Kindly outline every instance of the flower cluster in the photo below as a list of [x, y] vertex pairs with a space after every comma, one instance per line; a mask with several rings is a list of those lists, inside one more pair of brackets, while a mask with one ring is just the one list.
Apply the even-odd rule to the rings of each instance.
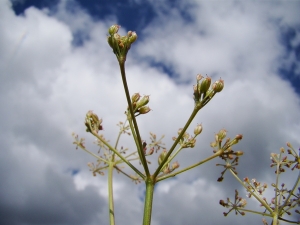
[[[182, 137], [179, 141], [181, 148], [191, 148], [195, 147], [196, 143], [196, 137], [202, 132], [203, 128], [201, 124], [198, 124], [194, 129], [194, 135], [190, 135], [189, 133], [185, 132]], [[182, 131], [182, 129], [181, 127], [178, 131], [178, 135], [180, 135]], [[175, 141], [178, 138], [176, 137], [171, 138]]]
[[280, 173], [285, 172], [285, 169], [282, 167], [293, 168], [290, 170], [299, 169], [300, 169], [300, 155], [299, 157], [300, 152], [300, 148], [299, 151], [299, 153], [298, 155], [295, 150], [293, 147], [290, 143], [286, 143], [289, 148], [287, 151], [288, 154], [293, 156], [293, 159], [288, 159], [287, 155], [282, 157], [282, 154], [285, 153], [284, 147], [280, 149], [280, 154], [272, 153], [271, 154], [271, 158], [272, 164], [271, 162], [271, 167], [277, 166], [278, 164], [278, 170], [275, 171], [275, 173]]
[[266, 190], [267, 186], [267, 184], [266, 183], [262, 184], [255, 179], [256, 178], [251, 179], [251, 182], [247, 176], [245, 179], [244, 177], [244, 181], [247, 187], [247, 191], [248, 191], [247, 197], [252, 198], [250, 197], [254, 194], [252, 193], [259, 193], [257, 194], [262, 195], [265, 190]]
[[207, 76], [207, 77], [203, 79], [203, 75], [199, 74], [197, 76], [197, 84], [193, 86], [194, 94], [193, 92], [195, 104], [196, 103], [201, 103], [202, 106], [206, 105], [213, 97], [215, 94], [222, 91], [224, 87], [224, 81], [221, 79], [215, 82], [211, 85], [211, 78]]
[[138, 93], [136, 93], [132, 95], [131, 99], [133, 110], [134, 115], [137, 116], [141, 114], [145, 114], [149, 112], [150, 112], [151, 109], [146, 105], [148, 104], [150, 99], [149, 96], [150, 95], [146, 95], [141, 98], [140, 94]]
[[114, 25], [110, 27], [108, 31], [109, 35], [107, 39], [108, 42], [113, 51], [117, 58], [119, 62], [125, 62], [126, 60], [126, 56], [130, 48], [132, 43], [136, 41], [137, 37], [137, 35], [135, 32], [129, 31], [128, 31], [127, 35], [123, 36], [121, 36], [117, 33], [120, 27], [119, 25]]
[[231, 211], [235, 211], [236, 215], [239, 214], [244, 216], [245, 214], [245, 212], [241, 210], [246, 206], [247, 202], [246, 199], [241, 198], [237, 190], [235, 190], [235, 198], [234, 202], [231, 202], [231, 201], [228, 197], [225, 202], [225, 200], [221, 200], [220, 199], [219, 204], [223, 206], [224, 207], [229, 208], [231, 209], [227, 212], [223, 212], [224, 216], [227, 216]]
[[[165, 164], [165, 165], [162, 170], [162, 171], [164, 174], [168, 174], [172, 172], [180, 166], [178, 162], [177, 161], [171, 164], [173, 165], [170, 165], [170, 163]], [[167, 151], [165, 148], [159, 156], [158, 159], [158, 163], [159, 165], [163, 162], [166, 157], [167, 153]]]
[[92, 112], [91, 110], [87, 112], [85, 120], [86, 130], [87, 132], [94, 133], [92, 132], [98, 133], [99, 130], [103, 130], [102, 123], [102, 119], [99, 119], [97, 115]]
[[219, 182], [223, 181], [225, 172], [230, 169], [233, 173], [237, 174], [236, 169], [237, 164], [238, 166], [239, 157], [243, 155], [243, 151], [236, 151], [232, 150], [232, 146], [236, 144], [241, 140], [243, 136], [240, 134], [235, 136], [235, 138], [231, 140], [230, 137], [226, 139], [224, 144], [222, 144], [223, 140], [226, 138], [227, 132], [225, 129], [221, 129], [215, 136], [215, 141], [211, 143], [211, 148], [212, 146], [214, 148], [213, 152], [216, 153], [221, 151], [220, 158], [225, 161], [225, 164], [217, 164], [215, 165], [224, 167], [224, 169], [221, 173], [221, 175], [218, 179]]

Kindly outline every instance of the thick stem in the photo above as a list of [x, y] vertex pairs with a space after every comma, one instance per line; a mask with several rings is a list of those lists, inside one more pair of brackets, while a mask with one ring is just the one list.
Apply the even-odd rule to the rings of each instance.
[[153, 200], [154, 189], [155, 183], [151, 176], [151, 179], [147, 179], [145, 183], [146, 183], [146, 193], [145, 197], [144, 212], [143, 225], [150, 225], [151, 223], [152, 206]]
[[126, 78], [125, 67], [125, 60], [123, 61], [119, 61], [119, 63], [121, 74], [125, 92], [128, 105], [130, 112], [131, 119], [133, 123], [135, 131], [137, 138], [138, 144], [137, 149], [138, 147], [138, 153], [140, 157], [141, 162], [143, 166], [147, 177], [151, 176], [150, 175], [150, 174], [147, 162], [144, 154], [143, 149], [141, 138], [136, 120], [134, 114], [128, 87]]
[[109, 163], [108, 178], [108, 186], [109, 202], [109, 213], [110, 225], [115, 225], [114, 210], [113, 193], [113, 173], [114, 163], [110, 161]]

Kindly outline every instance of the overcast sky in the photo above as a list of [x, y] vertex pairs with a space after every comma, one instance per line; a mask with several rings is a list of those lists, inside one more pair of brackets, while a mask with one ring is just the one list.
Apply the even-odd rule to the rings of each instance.
[[[68, 224], [93, 225], [108, 224], [107, 191], [107, 176], [93, 177], [87, 166], [87, 162], [95, 162], [94, 158], [72, 145], [72, 131], [86, 138], [86, 146], [94, 152], [98, 150], [91, 135], [85, 132], [84, 119], [87, 111], [92, 110], [103, 119], [104, 136], [114, 144], [118, 130], [117, 123], [125, 119], [126, 104], [116, 58], [106, 40], [108, 28], [114, 24], [121, 24], [120, 33], [124, 35], [128, 30], [135, 30], [139, 37], [130, 50], [126, 63], [128, 83], [131, 92], [150, 95], [151, 112], [138, 118], [143, 140], [149, 140], [150, 130], [160, 136], [164, 134], [166, 146], [170, 147], [178, 129], [183, 127], [193, 108], [192, 86], [198, 73], [210, 75], [213, 81], [222, 78], [225, 82], [225, 88], [198, 115], [188, 132], [192, 133], [196, 123], [203, 123], [203, 133], [198, 137], [196, 148], [183, 150], [177, 158], [182, 168], [213, 154], [209, 144], [220, 129], [225, 128], [231, 138], [241, 133], [245, 138], [234, 148], [245, 152], [237, 169], [241, 178], [247, 177], [270, 183], [275, 182], [274, 169], [269, 167], [271, 152], [277, 152], [289, 141], [297, 150], [300, 145], [300, 38], [299, 1], [146, 1], [135, 0], [100, 2], [96, 4], [91, 1], [14, 1], [13, 8], [10, 0], [0, 0], [0, 116], [0, 138], [1, 142], [0, 161], [0, 224], [18, 225], [29, 224], [45, 225]], [[246, 193], [237, 181], [227, 173], [222, 183], [216, 182], [223, 168], [214, 166], [221, 160], [215, 160], [175, 178], [159, 183], [155, 190], [152, 225], [239, 224], [261, 224], [262, 217], [248, 214], [244, 217], [231, 214], [225, 218], [222, 213], [227, 210], [219, 205], [219, 199], [234, 198], [234, 190], [239, 189], [241, 197], [246, 197]], [[144, 184], [137, 185], [120, 174], [114, 176], [116, 224], [140, 225], [142, 220]], [[133, 147], [130, 137], [123, 137], [123, 147]], [[297, 176], [297, 172], [286, 175], [288, 184]], [[250, 198], [249, 207], [253, 209], [257, 204]], [[155, 166], [157, 160], [155, 155], [152, 159]], [[272, 198], [271, 191], [266, 197]]]

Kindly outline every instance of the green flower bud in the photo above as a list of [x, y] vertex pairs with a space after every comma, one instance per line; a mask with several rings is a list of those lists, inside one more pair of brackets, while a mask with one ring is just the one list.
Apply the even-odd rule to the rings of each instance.
[[119, 43], [119, 47], [126, 50], [126, 54], [127, 52], [127, 51], [130, 47], [131, 46], [127, 43], [128, 41], [128, 37], [126, 36], [120, 36]]
[[120, 41], [121, 37], [118, 33], [114, 33], [112, 36], [114, 39]]
[[93, 131], [97, 133], [98, 133], [99, 130], [103, 130], [103, 128], [101, 124], [102, 124], [102, 119], [99, 119], [97, 115], [95, 114], [90, 110], [91, 111], [88, 111], [86, 115], [85, 124], [87, 128], [86, 131], [89, 132], [93, 132]]
[[223, 90], [224, 86], [224, 81], [220, 79], [221, 80], [219, 80], [213, 83], [215, 84], [212, 85], [212, 89], [216, 92], [221, 92]]
[[243, 136], [240, 134], [239, 135], [235, 135], [237, 136], [231, 141], [230, 146], [232, 146], [236, 144], [241, 140]]
[[201, 83], [199, 93], [200, 91], [200, 97], [203, 93], [204, 95], [205, 98], [206, 93], [210, 87], [211, 83], [211, 79], [210, 77], [206, 77]]
[[137, 107], [138, 109], [143, 106], [147, 105], [149, 101], [149, 95], [146, 95], [142, 97], [143, 98], [139, 100], [136, 105], [136, 109]]
[[118, 31], [120, 27], [119, 25], [112, 25], [108, 30], [108, 32], [111, 36], [112, 35], [118, 32]]
[[111, 36], [108, 36], [107, 41], [109, 44], [112, 49], [113, 47], [113, 40]]
[[224, 129], [222, 129], [222, 131], [221, 129], [217, 135], [216, 141], [221, 141], [226, 137], [227, 131]]
[[167, 151], [165, 150], [164, 149], [160, 155], [159, 154], [158, 161], [159, 166], [165, 158], [167, 154]]
[[244, 154], [243, 151], [237, 151], [236, 154], [236, 156], [242, 156]]
[[130, 44], [131, 44], [136, 41], [137, 37], [138, 37], [136, 33], [137, 32], [131, 32], [131, 35], [130, 35], [128, 40]]
[[119, 25], [114, 25], [110, 27], [108, 31], [110, 36], [109, 36], [107, 40], [110, 46], [113, 50], [113, 52], [116, 56], [119, 62], [125, 62], [126, 60], [126, 56], [130, 48], [132, 43], [136, 41], [137, 37], [137, 35], [135, 32], [129, 31], [126, 36], [121, 36], [117, 33], [120, 27]]

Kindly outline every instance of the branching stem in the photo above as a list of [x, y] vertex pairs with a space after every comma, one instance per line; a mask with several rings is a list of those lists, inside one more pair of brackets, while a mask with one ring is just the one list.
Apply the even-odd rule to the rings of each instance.
[[119, 61], [119, 63], [121, 74], [125, 92], [129, 110], [130, 112], [131, 119], [133, 123], [134, 127], [134, 130], [131, 131], [136, 133], [137, 141], [138, 152], [143, 166], [146, 174], [146, 178], [150, 176], [150, 174], [147, 162], [144, 154], [143, 149], [141, 138], [139, 131], [139, 129], [134, 114], [128, 87], [126, 78], [125, 67], [125, 61]]

